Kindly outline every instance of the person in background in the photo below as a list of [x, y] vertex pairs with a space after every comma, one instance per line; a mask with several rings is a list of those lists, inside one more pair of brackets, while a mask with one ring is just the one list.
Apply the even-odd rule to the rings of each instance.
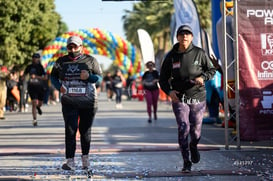
[[44, 96], [43, 105], [48, 105], [50, 101], [50, 93], [49, 80], [49, 76], [47, 73], [47, 79], [43, 81], [44, 91]]
[[157, 120], [157, 110], [159, 95], [159, 86], [158, 88], [159, 73], [156, 69], [155, 71], [155, 66], [154, 62], [150, 61], [146, 63], [146, 66], [147, 70], [142, 77], [142, 82], [144, 89], [144, 93], [147, 106], [148, 120], [149, 123], [153, 122], [152, 121], [152, 108], [153, 106], [153, 110], [154, 120]]
[[54, 86], [51, 82], [51, 78], [50, 74], [48, 75], [49, 77], [48, 85], [49, 89], [49, 99], [48, 104], [50, 104], [57, 105], [55, 104], [60, 102], [59, 97], [60, 92], [59, 94], [59, 92]]
[[0, 67], [1, 68], [0, 73], [0, 118], [1, 120], [5, 119], [4, 114], [6, 102], [7, 94], [7, 90], [6, 81], [9, 73], [7, 67], [2, 65]]
[[58, 91], [62, 94], [61, 98], [62, 110], [65, 126], [65, 151], [66, 163], [62, 164], [62, 169], [67, 170], [74, 170], [75, 166], [76, 136], [77, 130], [79, 127], [82, 156], [81, 154], [82, 162], [82, 169], [88, 169], [90, 165], [89, 159], [89, 155], [91, 139], [91, 129], [98, 105], [97, 100], [96, 83], [102, 81], [102, 70], [97, 60], [93, 57], [83, 53], [83, 43], [80, 37], [76, 36], [70, 36], [67, 41], [67, 50], [68, 54], [58, 59], [54, 65], [51, 74], [51, 82]]
[[[182, 172], [191, 172], [192, 163], [198, 163], [200, 159], [200, 155], [197, 146], [201, 137], [201, 131], [203, 116], [206, 109], [206, 96], [205, 81], [210, 80], [214, 75], [216, 71], [209, 58], [203, 49], [197, 47], [192, 43], [193, 35], [191, 27], [187, 25], [181, 25], [178, 29], [176, 35], [178, 41], [164, 59], [161, 69], [159, 82], [162, 90], [171, 97], [173, 110], [178, 127], [178, 140], [184, 163], [182, 170]], [[189, 144], [188, 140], [189, 135], [191, 139]], [[190, 157], [191, 154], [191, 161]]]
[[101, 82], [96, 82], [95, 86], [96, 88], [97, 94], [99, 97], [101, 90]]
[[105, 87], [106, 92], [108, 101], [111, 101], [112, 99], [113, 94], [112, 83], [112, 77], [110, 72], [106, 72], [106, 74], [103, 78], [103, 88]]
[[121, 109], [122, 107], [122, 96], [123, 86], [126, 81], [120, 69], [117, 69], [115, 73], [112, 78], [112, 86], [114, 91], [116, 95], [116, 107], [117, 109]]
[[7, 110], [11, 111], [9, 112], [16, 111], [14, 112], [18, 111], [18, 107], [20, 100], [20, 93], [18, 87], [18, 71], [17, 73], [16, 69], [12, 68], [12, 71], [11, 69], [6, 82], [7, 90], [6, 111]]
[[19, 112], [26, 112], [27, 110], [26, 106], [27, 102], [26, 98], [27, 96], [26, 97], [27, 91], [27, 81], [25, 80], [24, 71], [25, 70], [20, 70], [19, 73], [18, 90], [19, 88], [20, 94], [19, 110]]
[[43, 103], [44, 97], [44, 81], [47, 80], [47, 76], [43, 67], [40, 62], [40, 54], [38, 53], [34, 53], [32, 56], [32, 63], [27, 66], [24, 72], [24, 76], [29, 75], [28, 86], [28, 92], [30, 96], [32, 104], [32, 110], [33, 122], [33, 126], [37, 126], [38, 125], [37, 118], [37, 111], [39, 115], [42, 115], [42, 112], [41, 107]]
[[131, 73], [132, 72], [128, 72], [128, 76], [126, 80], [126, 88], [127, 100], [131, 100], [132, 96], [132, 85], [134, 81], [134, 78]]

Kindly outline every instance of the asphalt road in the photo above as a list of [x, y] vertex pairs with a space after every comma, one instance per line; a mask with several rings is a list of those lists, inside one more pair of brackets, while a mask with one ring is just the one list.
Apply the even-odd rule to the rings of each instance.
[[114, 101], [107, 101], [104, 92], [99, 95], [99, 108], [92, 129], [92, 139], [90, 156], [92, 171], [88, 172], [80, 170], [80, 148], [79, 135], [77, 136], [78, 140], [76, 158], [77, 170], [73, 172], [69, 172], [61, 170], [61, 166], [64, 161], [64, 125], [61, 112], [61, 106], [59, 103], [55, 105], [46, 105], [42, 107], [43, 115], [38, 117], [38, 127], [32, 127], [32, 117], [30, 111], [25, 113], [11, 112], [5, 112], [6, 119], [0, 121], [0, 180], [184, 180], [182, 179], [192, 180], [273, 180], [273, 142], [270, 140], [259, 142], [241, 142], [241, 150], [236, 149], [236, 142], [229, 139], [230, 149], [225, 151], [225, 140], [224, 129], [218, 124], [203, 124], [202, 133], [202, 138], [199, 145], [201, 157], [200, 163], [193, 165], [192, 173], [186, 174], [180, 172], [183, 165], [177, 142], [177, 129], [172, 110], [170, 104], [165, 102], [159, 102], [158, 120], [147, 123], [146, 103], [136, 100], [129, 101], [123, 100], [123, 109], [116, 109]]

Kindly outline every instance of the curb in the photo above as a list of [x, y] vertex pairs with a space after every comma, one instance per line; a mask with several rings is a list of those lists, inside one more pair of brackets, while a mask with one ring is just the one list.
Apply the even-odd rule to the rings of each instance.
[[[100, 148], [92, 149], [90, 150], [90, 154], [105, 154], [123, 152], [154, 152], [173, 151], [180, 151], [179, 148], [180, 147], [146, 147], [132, 148], [125, 147], [121, 148]], [[64, 154], [64, 150], [48, 149], [31, 149], [17, 148], [13, 148], [11, 149], [1, 150], [0, 156], [22, 155], [33, 155], [52, 154]], [[219, 150], [221, 149], [217, 147], [209, 147], [201, 146], [203, 147], [198, 147], [199, 152], [200, 151], [204, 151]], [[82, 151], [78, 150], [77, 149], [77, 153], [79, 153]]]
[[15, 180], [19, 181], [26, 180], [57, 180], [78, 179], [129, 179], [136, 178], [134, 179], [150, 178], [171, 177], [182, 177], [203, 176], [243, 176], [241, 177], [248, 176], [253, 176], [257, 175], [254, 172], [246, 171], [222, 170], [202, 170], [198, 171], [193, 171], [189, 173], [183, 173], [178, 171], [166, 172], [158, 172], [156, 171], [136, 173], [134, 172], [119, 173], [103, 174], [97, 173], [93, 173], [93, 175], [89, 175], [86, 171], [80, 171], [83, 172], [79, 175], [78, 170], [76, 175], [75, 176], [75, 172], [71, 172], [71, 175], [46, 175], [16, 176], [0, 176], [0, 180]]

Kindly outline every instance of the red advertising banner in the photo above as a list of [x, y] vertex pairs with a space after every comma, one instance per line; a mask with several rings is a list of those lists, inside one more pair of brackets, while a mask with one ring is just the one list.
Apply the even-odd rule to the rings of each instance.
[[273, 1], [269, 0], [245, 0], [241, 1], [238, 1], [238, 34], [239, 56], [239, 81], [240, 107], [240, 136], [242, 140], [267, 140], [273, 138]]
[[240, 134], [241, 140], [266, 140], [273, 139], [273, 1], [269, 0], [242, 0], [238, 2], [238, 34], [239, 56], [239, 82], [240, 108]]

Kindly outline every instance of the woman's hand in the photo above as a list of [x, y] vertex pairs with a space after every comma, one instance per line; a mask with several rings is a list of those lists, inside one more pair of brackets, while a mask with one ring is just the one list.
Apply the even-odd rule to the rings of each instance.
[[65, 86], [63, 84], [60, 88], [60, 92], [63, 94], [66, 94], [67, 92], [67, 90]]
[[179, 97], [178, 99], [177, 95], [179, 92], [175, 90], [171, 90], [173, 91], [170, 91], [169, 95], [171, 98], [173, 102], [180, 102]]
[[199, 85], [204, 86], [204, 79], [202, 77], [198, 77], [196, 78], [195, 79], [195, 84]]
[[159, 80], [158, 79], [154, 79], [153, 82], [155, 85]]
[[81, 70], [80, 76], [81, 80], [87, 80], [89, 78], [89, 74], [87, 70]]
[[30, 77], [31, 79], [35, 79], [36, 77], [36, 75], [35, 74], [31, 74]]

